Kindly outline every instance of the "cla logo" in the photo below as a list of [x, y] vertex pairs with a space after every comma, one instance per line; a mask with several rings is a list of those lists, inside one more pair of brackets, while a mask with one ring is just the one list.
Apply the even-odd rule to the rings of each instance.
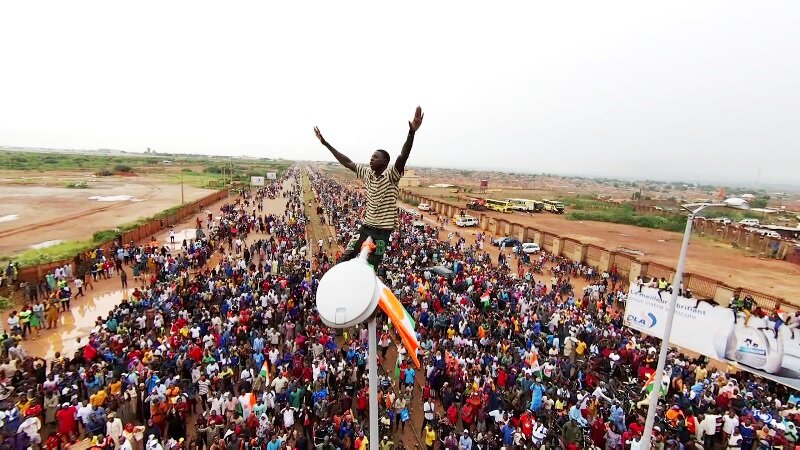
[[646, 318], [640, 318], [635, 315], [631, 314], [628, 315], [627, 320], [630, 322], [638, 324], [640, 326], [647, 328], [651, 328], [655, 326], [657, 319], [653, 313], [648, 313]]

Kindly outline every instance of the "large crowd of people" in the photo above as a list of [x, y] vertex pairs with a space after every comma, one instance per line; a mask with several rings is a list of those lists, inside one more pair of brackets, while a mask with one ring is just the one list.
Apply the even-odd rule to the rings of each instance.
[[[358, 229], [366, 199], [362, 190], [346, 186], [319, 171], [294, 168], [269, 186], [241, 196], [197, 221], [197, 235], [176, 245], [121, 243], [108, 254], [96, 251], [83, 256], [75, 266], [55, 271], [28, 293], [31, 306], [11, 320], [2, 337], [3, 353], [0, 363], [0, 418], [4, 445], [12, 449], [85, 447], [120, 450], [368, 449], [367, 328], [336, 331], [323, 326], [316, 313], [314, 294], [319, 281]], [[378, 345], [383, 371], [380, 378], [381, 450], [426, 447], [430, 449], [635, 448], [643, 430], [648, 384], [656, 364], [657, 343], [624, 327], [619, 307], [627, 291], [614, 270], [604, 273], [561, 257], [543, 254], [527, 257], [502, 249], [495, 259], [484, 245], [489, 236], [448, 233], [435, 221], [421, 225], [415, 213], [402, 212], [378, 273], [412, 314], [422, 349], [422, 368], [415, 368], [388, 322], [382, 320]], [[672, 351], [653, 445], [657, 448], [787, 448], [796, 441], [797, 398], [784, 386]], [[124, 300], [98, 322], [74, 355], [57, 355], [51, 362], [26, 354], [19, 341], [42, 328], [53, 308], [62, 309], [94, 279], [110, 272], [133, 274]], [[337, 240], [308, 242], [306, 206], [336, 230]], [[263, 212], [265, 198], [285, 200], [284, 212]], [[301, 177], [308, 176], [315, 200], [305, 205]]]

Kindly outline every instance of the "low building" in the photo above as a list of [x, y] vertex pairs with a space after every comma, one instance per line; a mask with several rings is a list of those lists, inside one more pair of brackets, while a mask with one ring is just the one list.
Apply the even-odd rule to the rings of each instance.
[[421, 182], [419, 177], [414, 170], [406, 170], [403, 176], [399, 182], [399, 187], [421, 187]]

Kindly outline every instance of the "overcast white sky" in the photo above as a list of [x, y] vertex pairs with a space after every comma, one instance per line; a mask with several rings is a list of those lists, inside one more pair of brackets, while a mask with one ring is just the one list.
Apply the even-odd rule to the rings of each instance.
[[800, 1], [541, 2], [401, 1], [213, 2], [187, 1], [85, 2], [48, 2], [3, 2], [0, 6], [0, 90], [0, 145], [142, 151], [149, 146], [158, 151], [333, 160], [312, 134], [317, 124], [331, 143], [356, 161], [366, 161], [375, 148], [385, 148], [396, 157], [417, 103], [426, 113], [409, 165], [503, 169], [525, 172], [622, 176], [636, 178], [754, 182], [761, 169], [761, 181], [798, 184], [800, 121]]

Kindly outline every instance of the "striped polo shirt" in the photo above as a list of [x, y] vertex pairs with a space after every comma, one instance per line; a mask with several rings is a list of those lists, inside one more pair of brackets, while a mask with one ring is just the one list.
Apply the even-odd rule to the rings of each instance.
[[398, 214], [396, 205], [399, 193], [398, 183], [402, 176], [392, 164], [384, 170], [382, 174], [378, 175], [367, 165], [357, 165], [356, 170], [357, 177], [365, 183], [367, 194], [367, 203], [364, 224], [371, 227], [390, 230], [395, 228]]

